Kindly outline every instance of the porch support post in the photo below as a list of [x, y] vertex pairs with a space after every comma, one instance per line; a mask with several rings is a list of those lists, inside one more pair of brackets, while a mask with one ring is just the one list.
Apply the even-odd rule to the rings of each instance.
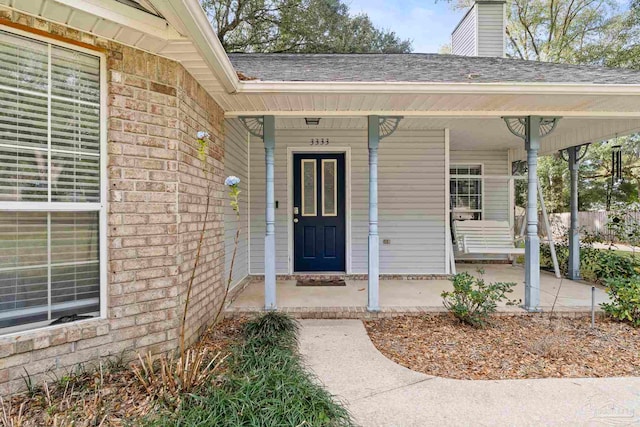
[[368, 246], [368, 296], [367, 311], [379, 311], [379, 245], [378, 222], [378, 148], [380, 140], [380, 122], [378, 116], [368, 116], [368, 138], [369, 160], [369, 223]]
[[568, 150], [568, 162], [570, 173], [570, 218], [569, 241], [569, 257], [567, 277], [572, 280], [577, 280], [581, 279], [580, 274], [580, 246], [578, 212], [578, 179], [579, 161], [578, 156], [580, 147], [570, 147]]
[[525, 146], [527, 153], [528, 175], [527, 208], [527, 231], [525, 243], [525, 295], [524, 308], [528, 311], [540, 311], [540, 241], [538, 235], [538, 195], [537, 160], [541, 137], [540, 133], [541, 117], [535, 116], [530, 116], [526, 118], [525, 128]]
[[265, 246], [264, 258], [265, 264], [264, 269], [265, 277], [264, 281], [265, 291], [265, 310], [276, 310], [276, 280], [275, 237], [275, 201], [274, 168], [275, 132], [275, 116], [264, 116], [263, 121], [263, 138], [265, 149], [266, 175], [266, 223]]

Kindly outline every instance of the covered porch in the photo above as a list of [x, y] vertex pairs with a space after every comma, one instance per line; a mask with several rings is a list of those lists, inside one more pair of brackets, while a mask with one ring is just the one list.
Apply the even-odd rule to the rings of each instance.
[[[280, 309], [299, 313], [334, 312], [363, 312], [367, 302], [367, 281], [346, 278], [346, 286], [322, 287], [312, 287], [296, 286], [296, 277], [277, 280], [276, 289]], [[452, 290], [451, 282], [445, 278], [424, 280], [391, 279], [383, 278], [380, 281], [380, 306], [382, 312], [437, 312], [443, 310], [441, 292]], [[573, 312], [586, 313], [591, 310], [592, 296], [591, 286], [587, 283], [557, 278], [550, 272], [542, 271], [540, 277], [540, 308], [545, 312]], [[461, 272], [466, 272], [479, 277], [478, 268], [482, 268], [485, 272], [482, 276], [486, 282], [513, 282], [517, 284], [509, 298], [515, 300], [521, 299], [524, 292], [524, 272], [522, 267], [503, 264], [476, 265], [472, 264], [458, 264], [457, 269]], [[227, 313], [242, 313], [262, 310], [264, 301], [264, 281], [257, 277], [240, 292], [227, 309]], [[609, 300], [603, 287], [595, 287], [595, 309], [599, 310], [599, 304]], [[520, 305], [507, 305], [503, 303], [498, 310], [502, 312], [526, 312]]]
[[[502, 117], [448, 117], [410, 116], [320, 117], [314, 125], [304, 117], [263, 115], [228, 118], [229, 139], [239, 141], [245, 134], [247, 171], [244, 192], [249, 193], [246, 208], [247, 215], [246, 274], [252, 282], [233, 303], [231, 310], [349, 307], [375, 312], [397, 307], [442, 308], [440, 293], [451, 286], [446, 277], [457, 270], [474, 273], [479, 266], [486, 270], [485, 280], [518, 283], [511, 298], [519, 301], [519, 306], [502, 307], [508, 311], [549, 311], [554, 304], [556, 310], [584, 311], [591, 309], [591, 286], [540, 271], [539, 254], [536, 163], [539, 156], [570, 148], [568, 168], [576, 170], [578, 147], [585, 143], [640, 129], [639, 120], [590, 117], [519, 116], [515, 119], [519, 129], [511, 129]], [[296, 266], [296, 231], [305, 209], [294, 194], [296, 182], [302, 178], [295, 171], [296, 154], [319, 157], [336, 153], [345, 155], [344, 198], [345, 225], [344, 266], [338, 269], [299, 270]], [[473, 219], [501, 220], [515, 226], [512, 163], [525, 158], [527, 162], [529, 212], [527, 221], [524, 266], [455, 264], [466, 255], [455, 252], [451, 239], [451, 220], [456, 209], [451, 192], [452, 179], [478, 179], [482, 194]], [[295, 281], [280, 279], [318, 273], [347, 278], [346, 287], [297, 287]], [[573, 225], [572, 260], [578, 257], [577, 223]], [[319, 193], [311, 216], [320, 215], [323, 194]], [[602, 289], [596, 289], [596, 307], [607, 298]], [[480, 257], [480, 261], [505, 260], [504, 256]], [[474, 177], [469, 170], [474, 164], [479, 166]], [[424, 276], [438, 277], [438, 280], [418, 280]], [[323, 184], [319, 173], [314, 188]], [[570, 273], [578, 269], [577, 263], [572, 263]]]

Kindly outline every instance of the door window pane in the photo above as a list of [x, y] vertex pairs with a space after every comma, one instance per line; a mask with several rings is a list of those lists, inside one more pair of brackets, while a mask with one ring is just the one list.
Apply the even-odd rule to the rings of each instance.
[[316, 172], [316, 160], [312, 159], [302, 159], [302, 186], [301, 184], [302, 191], [302, 216], [316, 216], [317, 214], [316, 207], [317, 209], [317, 202], [316, 197], [317, 193]]
[[337, 160], [333, 159], [322, 159], [322, 216], [337, 216]]

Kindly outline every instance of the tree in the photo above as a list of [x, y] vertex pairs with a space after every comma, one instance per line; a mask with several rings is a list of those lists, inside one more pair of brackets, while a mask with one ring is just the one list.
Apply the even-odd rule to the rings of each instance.
[[567, 164], [558, 153], [554, 155], [540, 157], [538, 164], [538, 176], [543, 193], [547, 210], [551, 213], [562, 212], [567, 211], [569, 204], [569, 197], [568, 186], [564, 184], [568, 181], [568, 171]]
[[348, 6], [340, 0], [200, 0], [213, 25], [223, 46], [227, 52], [313, 53], [407, 53], [412, 49], [410, 40], [401, 40], [393, 31], [376, 28], [366, 14], [350, 16]]
[[[507, 25], [506, 32], [508, 56], [520, 59], [579, 64], [640, 68], [640, 0], [630, 0], [628, 9], [622, 8], [621, 1], [611, 0], [507, 0]], [[639, 200], [640, 184], [640, 136], [634, 136], [596, 143], [591, 145], [580, 167], [581, 179], [579, 183], [579, 209], [607, 209], [617, 202], [630, 202]], [[557, 154], [540, 158], [538, 174], [547, 206], [551, 212], [567, 211], [569, 201], [569, 178], [566, 164]], [[623, 153], [623, 179], [619, 182], [612, 182], [611, 156], [614, 145], [621, 145]], [[469, 7], [473, 0], [449, 0], [455, 8]]]
[[[604, 209], [609, 210], [611, 206], [621, 202], [626, 203], [639, 201], [640, 181], [640, 137], [638, 134], [592, 144], [580, 166], [580, 209]], [[622, 180], [618, 182], [612, 181], [612, 163], [611, 156], [615, 145], [620, 145], [622, 152]]]
[[634, 0], [630, 2], [629, 10], [625, 16], [619, 19], [616, 26], [613, 30], [613, 38], [616, 42], [616, 46], [607, 50], [605, 49], [589, 49], [588, 54], [595, 58], [602, 58], [602, 63], [607, 66], [640, 69], [640, 0]]
[[[614, 53], [622, 52], [631, 42], [636, 33], [640, 16], [640, 1], [632, 0], [637, 4], [636, 9], [622, 12], [619, 8], [619, 1], [613, 0], [507, 0], [507, 56], [519, 59], [579, 64], [601, 64], [610, 65], [614, 62], [621, 62], [625, 58], [616, 58]], [[449, 0], [455, 8], [469, 7], [473, 0]]]

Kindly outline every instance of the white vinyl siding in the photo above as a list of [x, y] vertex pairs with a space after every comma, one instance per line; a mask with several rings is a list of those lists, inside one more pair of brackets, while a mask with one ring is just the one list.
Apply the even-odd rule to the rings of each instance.
[[[445, 216], [445, 143], [444, 130], [406, 131], [401, 129], [381, 142], [379, 150], [379, 204], [380, 270], [381, 274], [441, 274], [445, 272], [445, 243], [444, 238]], [[363, 274], [367, 272], [368, 219], [368, 198], [369, 176], [366, 121], [362, 120], [362, 129], [277, 129], [276, 134], [275, 164], [276, 236], [276, 270], [278, 274], [289, 274], [288, 174], [287, 147], [309, 147], [311, 138], [329, 138], [331, 148], [350, 148], [350, 164], [346, 166], [350, 179], [351, 209], [347, 214], [351, 220], [351, 266], [348, 273]], [[250, 188], [251, 198], [250, 274], [264, 274], [265, 201], [265, 166], [263, 141], [251, 136], [250, 150], [251, 178]]]
[[[233, 272], [231, 288], [242, 281], [248, 274], [248, 241], [249, 205], [248, 201], [249, 195], [248, 145], [248, 131], [236, 120], [225, 120], [225, 176], [237, 176], [241, 180], [239, 185], [240, 193], [239, 199], [240, 213], [240, 223], [241, 229]], [[224, 209], [225, 247], [225, 282], [228, 277], [234, 248], [234, 244], [238, 222], [237, 216], [229, 204], [228, 196], [225, 192]]]
[[452, 54], [466, 56], [477, 56], [477, 47], [477, 9], [474, 5], [469, 11], [452, 34], [451, 40], [452, 44]]
[[505, 35], [506, 31], [505, 12], [505, 3], [501, 1], [492, 2], [488, 1], [474, 3], [474, 4], [463, 18], [452, 34], [451, 40], [452, 46], [452, 53], [456, 55], [488, 57], [505, 57]]
[[101, 157], [102, 127], [101, 57], [95, 54], [42, 41], [0, 30], [0, 332], [8, 332], [46, 325], [57, 319], [79, 316], [100, 316], [103, 273], [100, 259], [105, 237], [100, 223], [105, 221], [103, 182], [104, 161]]
[[[445, 188], [448, 184], [445, 180], [445, 130], [405, 131], [400, 130], [382, 141], [379, 150], [379, 194], [380, 272], [390, 274], [441, 274], [445, 272], [446, 265], [445, 256]], [[366, 245], [363, 257], [366, 262]], [[390, 240], [390, 245], [385, 244], [385, 240]]]
[[506, 28], [504, 3], [484, 3], [476, 7], [478, 12], [477, 29], [477, 37], [478, 43], [477, 56], [486, 57], [505, 57], [505, 38]]

